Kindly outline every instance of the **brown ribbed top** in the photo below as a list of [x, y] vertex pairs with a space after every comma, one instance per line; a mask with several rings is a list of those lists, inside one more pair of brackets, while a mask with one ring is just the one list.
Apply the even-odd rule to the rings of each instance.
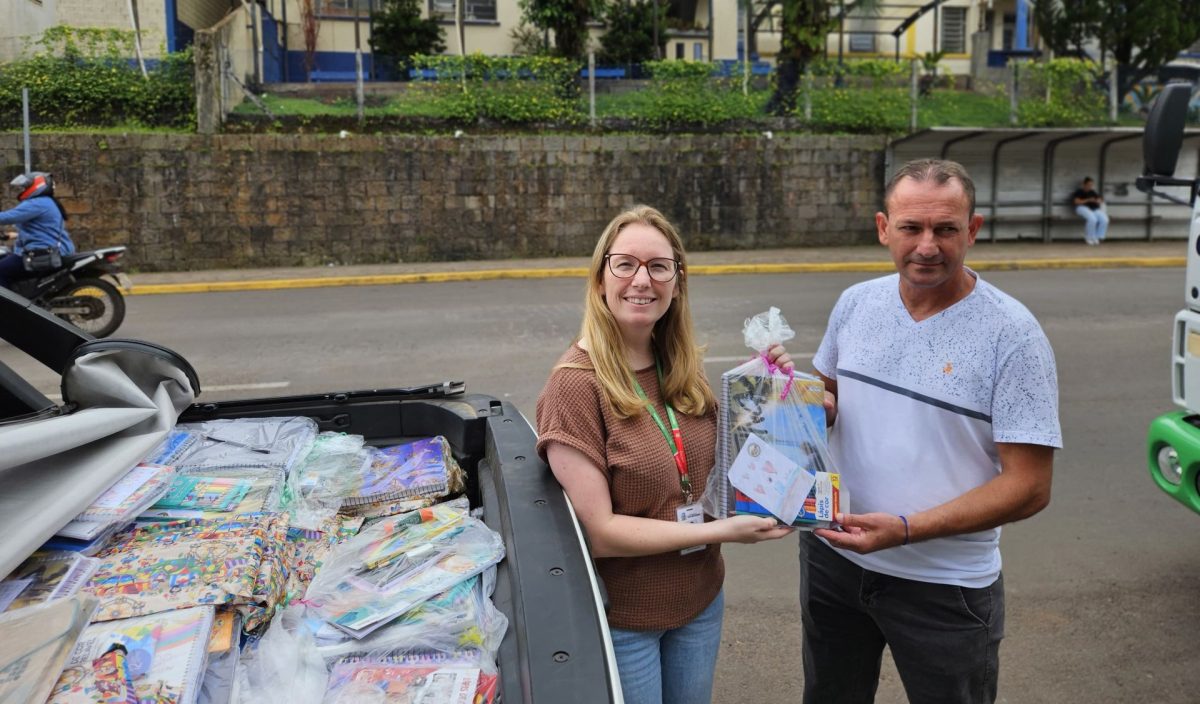
[[[614, 513], [663, 520], [676, 521], [676, 509], [683, 503], [679, 477], [670, 446], [647, 411], [627, 420], [616, 417], [605, 398], [599, 382], [591, 370], [555, 368], [537, 402], [538, 454], [545, 460], [548, 446], [557, 442], [582, 452], [608, 480]], [[685, 625], [709, 605], [722, 587], [724, 568], [718, 544], [682, 557], [678, 551], [643, 557], [599, 558], [595, 562], [609, 595], [610, 607], [608, 615], [610, 626], [632, 630], [666, 630]], [[675, 411], [684, 441], [694, 499], [699, 500], [715, 462], [716, 410], [711, 408], [704, 416], [691, 416]], [[636, 371], [637, 380], [669, 429], [669, 422], [662, 401], [655, 367]], [[587, 352], [573, 344], [558, 362], [591, 365]]]

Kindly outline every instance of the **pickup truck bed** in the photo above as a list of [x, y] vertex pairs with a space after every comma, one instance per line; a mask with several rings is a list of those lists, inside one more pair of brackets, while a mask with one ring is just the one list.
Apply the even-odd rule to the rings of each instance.
[[[604, 615], [602, 593], [573, 512], [547, 467], [536, 457], [534, 431], [514, 406], [489, 396], [463, 393], [451, 383], [426, 387], [346, 392], [186, 405], [176, 419], [180, 422], [276, 416], [305, 416], [316, 420], [320, 430], [362, 435], [369, 444], [384, 446], [435, 435], [444, 435], [468, 476], [467, 493], [473, 507], [483, 507], [483, 521], [503, 537], [507, 556], [498, 566], [494, 602], [510, 622], [498, 654], [503, 702], [606, 703], [622, 701]], [[0, 336], [64, 375], [64, 404], [57, 406], [0, 363], [0, 436], [24, 437], [40, 423], [83, 421], [86, 415], [126, 415], [130, 409], [103, 407], [106, 391], [80, 387], [93, 377], [75, 368], [107, 355], [133, 376], [158, 364], [168, 369], [159, 375], [199, 393], [199, 379], [186, 361], [168, 349], [135, 340], [95, 340], [0, 289]], [[105, 451], [88, 453], [92, 458], [121, 457], [162, 437], [164, 416], [173, 424], [177, 408], [158, 408], [157, 425], [145, 427], [154, 417], [111, 438], [100, 437], [84, 445], [0, 467], [0, 474], [21, 478], [20, 503], [25, 505], [25, 542], [0, 548], [0, 578], [29, 553], [30, 541], [54, 532], [106, 487], [103, 480], [63, 507], [60, 492], [64, 481], [73, 481], [71, 455], [96, 445]], [[128, 466], [108, 468], [100, 464], [89, 471], [118, 477]], [[61, 473], [62, 481], [43, 481], [45, 473]], [[9, 494], [0, 504], [17, 503], [16, 494]]]

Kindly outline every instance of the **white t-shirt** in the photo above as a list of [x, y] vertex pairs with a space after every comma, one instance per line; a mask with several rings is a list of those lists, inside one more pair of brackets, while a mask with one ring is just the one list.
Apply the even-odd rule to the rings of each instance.
[[[843, 480], [852, 513], [912, 514], [945, 503], [994, 478], [1001, 470], [996, 443], [1026, 443], [1061, 448], [1056, 369], [1052, 348], [1033, 315], [1019, 302], [971, 273], [977, 280], [974, 291], [951, 307], [925, 320], [914, 322], [900, 298], [898, 273], [847, 288], [834, 307], [824, 339], [814, 359], [815, 368], [838, 384], [838, 415], [828, 443]], [[838, 551], [863, 568], [903, 578], [977, 588], [989, 586], [1000, 574], [999, 528], [887, 549], [867, 555]]]

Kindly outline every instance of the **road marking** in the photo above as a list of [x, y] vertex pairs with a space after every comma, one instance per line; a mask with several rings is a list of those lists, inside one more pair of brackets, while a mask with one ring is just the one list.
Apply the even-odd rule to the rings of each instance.
[[[751, 360], [751, 355], [746, 355], [737, 356], [714, 356], [705, 358], [705, 363], [730, 363], [745, 362]], [[789, 352], [788, 354], [794, 359], [809, 359], [814, 357], [815, 353], [805, 353]]]
[[[558, 268], [512, 269], [345, 276], [287, 279], [245, 280], [164, 284], [135, 284], [129, 295], [141, 295], [275, 290], [310, 288], [518, 279], [585, 278], [588, 272], [585, 267], [562, 267]], [[1187, 261], [1185, 257], [1093, 257], [1074, 259], [1045, 259], [968, 261], [967, 265], [977, 271], [1067, 269], [1085, 269], [1184, 267]], [[894, 272], [894, 264], [890, 262], [809, 262], [805, 263], [758, 263], [722, 265], [696, 265], [689, 268], [690, 273], [702, 275], [728, 275], [847, 272], [880, 273]]]

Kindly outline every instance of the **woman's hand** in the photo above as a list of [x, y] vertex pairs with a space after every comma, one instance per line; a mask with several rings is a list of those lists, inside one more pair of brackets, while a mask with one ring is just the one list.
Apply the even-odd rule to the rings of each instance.
[[786, 351], [782, 344], [775, 344], [768, 349], [767, 354], [768, 361], [773, 364], [786, 374], [793, 372], [795, 368], [794, 363]]
[[714, 521], [712, 526], [719, 529], [721, 538], [719, 542], [733, 542], [749, 544], [778, 539], [793, 533], [794, 529], [790, 526], [779, 524], [774, 518], [746, 515], [740, 515]]

